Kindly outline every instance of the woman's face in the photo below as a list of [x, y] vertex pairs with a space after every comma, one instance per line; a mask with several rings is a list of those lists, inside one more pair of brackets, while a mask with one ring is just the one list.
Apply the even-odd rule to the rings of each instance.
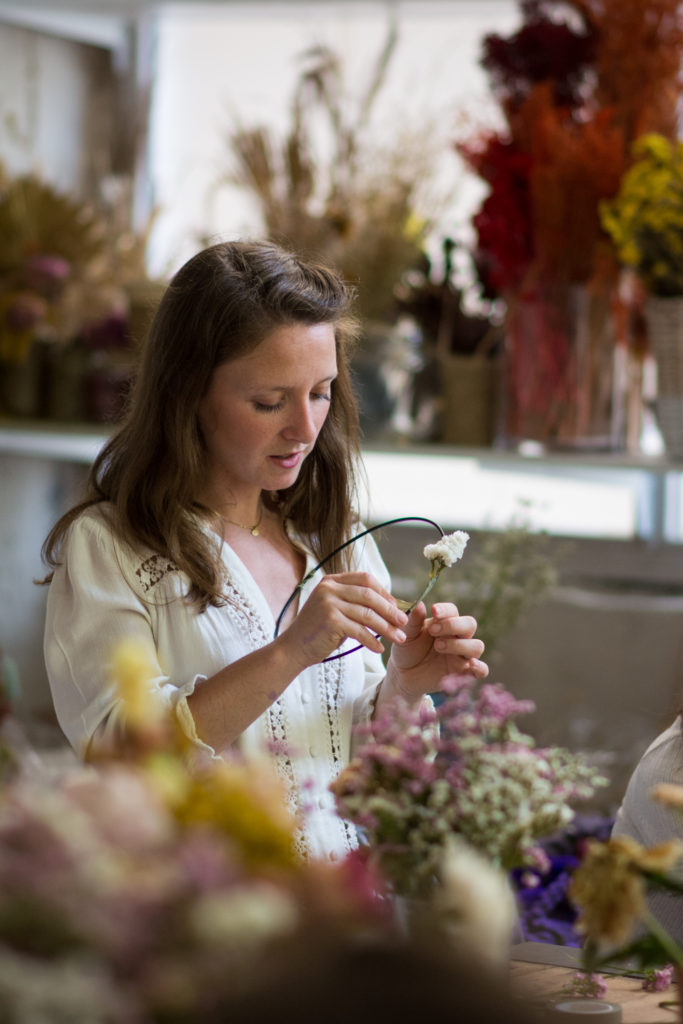
[[331, 385], [337, 373], [335, 333], [333, 324], [322, 323], [313, 325], [297, 324], [275, 328], [251, 353], [217, 366], [199, 408], [199, 422], [208, 454], [207, 490], [215, 499], [249, 500], [257, 491], [286, 489], [295, 482], [305, 458], [313, 448], [330, 407]]

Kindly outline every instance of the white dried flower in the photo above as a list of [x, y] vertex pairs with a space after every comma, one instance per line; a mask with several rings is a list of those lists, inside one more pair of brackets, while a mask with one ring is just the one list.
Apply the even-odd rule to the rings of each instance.
[[450, 567], [462, 557], [470, 535], [464, 531], [458, 530], [441, 538], [438, 542], [426, 545], [424, 549], [424, 556], [433, 562], [437, 561], [442, 563], [445, 567]]
[[461, 948], [497, 967], [508, 962], [511, 944], [518, 921], [516, 902], [506, 873], [492, 864], [490, 860], [457, 836], [450, 836], [444, 845], [440, 870], [441, 886], [434, 898], [438, 912], [451, 938]]
[[211, 944], [234, 945], [242, 949], [257, 946], [271, 938], [293, 932], [299, 920], [298, 909], [293, 895], [283, 891], [269, 883], [256, 883], [225, 893], [208, 892], [197, 899], [191, 913], [191, 919], [196, 935], [202, 940]]

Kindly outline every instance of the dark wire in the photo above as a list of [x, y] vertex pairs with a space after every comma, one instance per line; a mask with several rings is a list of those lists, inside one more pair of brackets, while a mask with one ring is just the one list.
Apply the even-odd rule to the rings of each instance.
[[[365, 536], [385, 527], [406, 522], [423, 522], [435, 527], [442, 538], [445, 535], [443, 529], [434, 521], [426, 517], [410, 517], [399, 517], [375, 525], [366, 529], [343, 543], [328, 554], [311, 570], [307, 574], [297, 586], [285, 603], [276, 621], [274, 633], [274, 639], [278, 636], [281, 623], [286, 612], [305, 584], [321, 568], [337, 554], [347, 547]], [[361, 649], [365, 645], [360, 644], [346, 651], [323, 658], [322, 663], [336, 660]]]

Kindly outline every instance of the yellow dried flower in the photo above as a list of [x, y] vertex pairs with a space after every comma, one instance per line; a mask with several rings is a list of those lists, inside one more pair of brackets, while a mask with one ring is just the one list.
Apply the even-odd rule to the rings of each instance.
[[603, 228], [611, 236], [621, 262], [636, 269], [651, 292], [656, 295], [671, 296], [683, 294], [683, 246], [681, 242], [681, 227], [683, 223], [683, 142], [671, 142], [663, 136], [649, 133], [637, 139], [633, 148], [634, 162], [622, 179], [618, 195], [613, 200], [600, 203], [600, 215]]
[[646, 881], [642, 872], [661, 872], [670, 869], [683, 853], [683, 844], [674, 840], [646, 849], [628, 836], [613, 837], [605, 843], [594, 841], [589, 843], [583, 862], [574, 873], [569, 890], [570, 899], [580, 909], [576, 929], [596, 942], [619, 945], [628, 939], [645, 908]]
[[172, 810], [178, 821], [185, 826], [197, 826], [208, 825], [234, 840], [246, 866], [253, 868], [264, 864], [286, 868], [294, 866], [299, 862], [295, 850], [296, 821], [288, 806], [287, 796], [272, 768], [266, 764], [234, 762], [213, 759], [201, 769], [187, 775], [187, 785], [176, 789]]
[[158, 724], [165, 712], [149, 683], [159, 673], [148, 653], [142, 644], [132, 640], [127, 640], [120, 643], [114, 651], [111, 662], [111, 673], [124, 707], [123, 714], [127, 724], [136, 729], [141, 729]]
[[665, 806], [678, 809], [683, 809], [683, 785], [671, 783], [660, 783], [651, 789], [651, 796], [657, 802]]

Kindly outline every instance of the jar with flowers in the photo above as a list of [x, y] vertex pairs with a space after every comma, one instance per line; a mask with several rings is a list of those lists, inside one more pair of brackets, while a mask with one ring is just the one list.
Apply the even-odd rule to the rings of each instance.
[[647, 133], [637, 139], [633, 147], [634, 162], [623, 178], [617, 197], [601, 206], [602, 224], [613, 240], [621, 263], [635, 272], [641, 286], [648, 337], [657, 369], [656, 414], [668, 454], [673, 458], [683, 459], [683, 142], [669, 139], [658, 133]]
[[[136, 286], [145, 283], [149, 286], [144, 264], [146, 234], [134, 232], [130, 226], [130, 205], [124, 185], [109, 202], [88, 201], [61, 191], [35, 173], [11, 177], [0, 164], [0, 411], [6, 415], [59, 420], [107, 420], [115, 418], [120, 395], [132, 372]], [[104, 390], [106, 401], [98, 396]]]
[[483, 296], [505, 303], [506, 435], [512, 445], [529, 437], [553, 446], [605, 449], [623, 447], [629, 434], [626, 414], [631, 378], [639, 379], [633, 365], [642, 355], [631, 302], [622, 285], [621, 266], [600, 216], [600, 204], [614, 198], [631, 160], [630, 143], [644, 131], [660, 131], [666, 138], [675, 135], [682, 30], [675, 0], [606, 0], [599, 4], [586, 0], [521, 0], [522, 26], [509, 37], [492, 34], [484, 38], [482, 60], [503, 115], [504, 127], [461, 142], [457, 149], [490, 189], [472, 222], [477, 236], [475, 255]]

